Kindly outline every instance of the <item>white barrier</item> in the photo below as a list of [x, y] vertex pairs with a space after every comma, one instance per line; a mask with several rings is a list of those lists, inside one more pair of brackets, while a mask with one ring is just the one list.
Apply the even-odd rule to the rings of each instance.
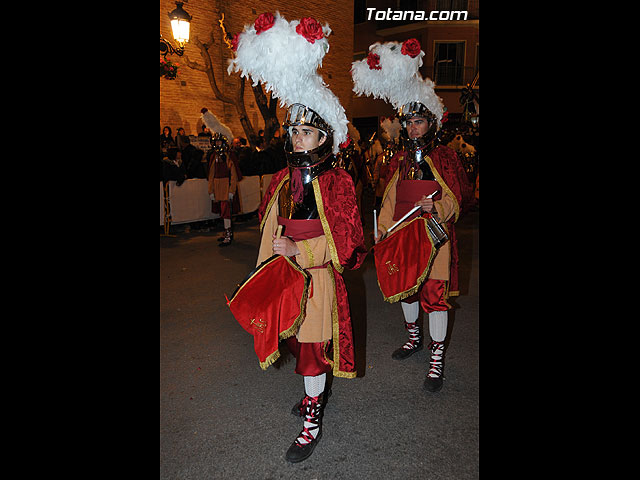
[[164, 207], [164, 199], [163, 184], [164, 183], [160, 182], [160, 225], [164, 225], [165, 216]]
[[[169, 203], [169, 208], [171, 224], [179, 224], [219, 218], [219, 214], [211, 212], [211, 202], [208, 192], [208, 179], [195, 178], [186, 180], [178, 187], [175, 181], [168, 181]], [[244, 214], [253, 212], [258, 209], [264, 193], [269, 185], [272, 175], [242, 177], [242, 181], [238, 182], [238, 194], [241, 211], [233, 214]], [[165, 202], [163, 185], [160, 181], [160, 226], [165, 224]]]
[[260, 176], [249, 176], [243, 178], [237, 185], [237, 194], [239, 198], [240, 208], [240, 213], [248, 213], [258, 210], [262, 197], [260, 186]]
[[186, 223], [211, 219], [216, 218], [220, 215], [211, 213], [211, 202], [208, 192], [208, 183], [206, 179], [187, 179], [178, 187], [175, 181], [169, 181], [169, 199], [171, 219], [172, 224]]

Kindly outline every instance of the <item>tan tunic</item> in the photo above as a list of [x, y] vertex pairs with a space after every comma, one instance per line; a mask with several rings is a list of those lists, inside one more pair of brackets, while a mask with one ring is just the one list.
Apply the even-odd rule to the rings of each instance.
[[229, 172], [228, 176], [220, 177], [215, 177], [215, 166], [217, 155], [215, 152], [209, 169], [208, 182], [208, 192], [209, 194], [213, 193], [216, 201], [229, 201], [229, 193], [235, 194], [238, 180], [234, 164], [231, 158], [231, 154], [227, 154], [226, 162], [226, 166]]
[[[393, 220], [396, 201], [396, 187], [399, 176], [395, 174], [389, 183], [386, 194], [383, 200], [380, 214], [378, 218], [378, 228], [386, 235], [387, 230], [397, 222]], [[450, 252], [451, 246], [448, 240], [437, 252], [432, 264], [431, 269], [427, 278], [450, 281]], [[441, 200], [434, 202], [435, 208], [442, 226], [448, 231], [446, 223], [454, 215], [456, 202], [444, 192], [442, 196]], [[408, 222], [404, 222], [393, 230], [395, 230]]]
[[[307, 301], [305, 317], [296, 336], [297, 340], [302, 343], [322, 342], [332, 339], [332, 312], [335, 307], [335, 288], [333, 279], [327, 268], [309, 269], [308, 271], [312, 278], [312, 295]], [[296, 262], [304, 269], [314, 266], [322, 265], [332, 259], [325, 236], [322, 235], [295, 243], [301, 253], [295, 256]], [[256, 266], [273, 255], [272, 241], [278, 226], [277, 219], [279, 208], [278, 202], [273, 202], [271, 209], [266, 215]]]

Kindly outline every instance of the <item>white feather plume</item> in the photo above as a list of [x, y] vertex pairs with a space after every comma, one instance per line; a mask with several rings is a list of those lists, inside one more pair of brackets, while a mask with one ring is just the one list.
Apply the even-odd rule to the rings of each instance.
[[235, 58], [229, 60], [228, 73], [239, 72], [242, 77], [251, 77], [254, 86], [262, 82], [267, 92], [271, 91], [273, 96], [279, 99], [281, 107], [286, 107], [299, 102], [317, 112], [333, 129], [333, 153], [339, 152], [339, 144], [346, 140], [348, 122], [345, 112], [338, 99], [324, 82], [317, 70], [330, 47], [326, 37], [332, 32], [327, 23], [323, 26], [324, 37], [311, 43], [295, 31], [300, 22], [296, 20], [289, 22], [276, 11], [274, 15], [274, 23], [272, 27], [257, 34], [253, 24], [245, 26], [243, 32], [239, 35]]
[[401, 53], [402, 43], [398, 42], [377, 42], [369, 47], [370, 54], [375, 54], [379, 56], [379, 69], [371, 69], [366, 58], [352, 63], [351, 73], [354, 84], [353, 90], [356, 94], [370, 96], [382, 99], [390, 103], [396, 110], [411, 102], [419, 102], [425, 105], [435, 116], [440, 127], [444, 108], [441, 98], [436, 95], [434, 82], [428, 78], [423, 79], [419, 72], [419, 68], [422, 64], [423, 51], [413, 58]]
[[360, 137], [361, 139], [360, 133], [355, 126], [351, 123], [350, 122], [347, 126], [348, 130], [348, 134], [349, 136], [353, 141], [354, 146], [357, 151], [360, 152], [361, 150], [359, 145]]
[[398, 117], [394, 117], [393, 120], [386, 118], [381, 123], [381, 127], [385, 133], [386, 133], [390, 140], [395, 141], [399, 138], [401, 126]]
[[201, 118], [206, 127], [212, 132], [216, 132], [224, 135], [228, 140], [230, 144], [233, 141], [234, 137], [233, 133], [228, 126], [219, 121], [217, 117], [208, 110], [201, 114]]

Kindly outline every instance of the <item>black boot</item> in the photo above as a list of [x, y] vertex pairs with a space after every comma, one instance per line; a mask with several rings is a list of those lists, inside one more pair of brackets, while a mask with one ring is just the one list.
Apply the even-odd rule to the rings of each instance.
[[225, 229], [225, 234], [223, 238], [222, 236], [222, 240], [218, 239], [220, 242], [218, 246], [220, 247], [224, 247], [230, 245], [233, 239], [233, 234], [231, 228], [227, 228], [229, 229]]
[[392, 353], [392, 358], [398, 360], [404, 360], [423, 348], [422, 337], [422, 332], [417, 322], [410, 324], [405, 322], [405, 328], [409, 334], [409, 341]]
[[444, 342], [439, 342], [433, 341], [429, 346], [431, 353], [429, 364], [429, 370], [427, 373], [424, 384], [425, 389], [430, 392], [437, 392], [442, 388], [443, 380], [442, 369], [443, 371], [444, 349]]
[[[321, 399], [322, 394], [317, 397], [312, 397], [306, 396], [303, 400], [303, 409], [305, 422], [312, 423], [310, 427], [305, 426], [296, 439], [288, 449], [285, 456], [286, 460], [292, 463], [300, 462], [308, 458], [313, 452], [322, 435], [322, 419], [323, 407]], [[318, 432], [314, 439], [312, 433], [316, 431]], [[305, 439], [308, 443], [300, 442]]]

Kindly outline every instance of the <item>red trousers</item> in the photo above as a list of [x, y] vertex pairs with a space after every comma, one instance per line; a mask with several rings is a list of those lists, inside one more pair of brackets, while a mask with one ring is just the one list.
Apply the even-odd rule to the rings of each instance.
[[231, 219], [231, 210], [229, 201], [212, 201], [212, 213], [219, 213], [222, 219]]
[[451, 307], [446, 300], [448, 296], [448, 288], [447, 281], [443, 280], [427, 279], [415, 294], [401, 301], [408, 303], [413, 303], [419, 300], [422, 308], [427, 314], [434, 311], [448, 311]]
[[294, 335], [286, 339], [287, 346], [296, 359], [296, 364], [295, 373], [305, 376], [316, 376], [321, 374], [330, 372], [332, 367], [330, 363], [325, 358], [325, 342], [309, 343], [299, 343]]

